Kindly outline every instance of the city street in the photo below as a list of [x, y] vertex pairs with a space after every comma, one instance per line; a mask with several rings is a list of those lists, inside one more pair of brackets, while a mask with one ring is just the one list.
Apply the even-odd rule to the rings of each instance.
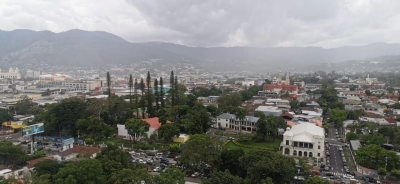
[[[339, 146], [337, 146], [331, 145], [329, 151], [330, 155], [329, 159], [331, 167], [331, 168], [329, 172], [333, 173], [338, 173], [343, 174], [344, 172], [343, 167], [343, 163], [341, 153], [339, 150]], [[334, 174], [336, 175], [338, 174]]]
[[336, 137], [334, 124], [332, 123], [329, 124], [330, 128], [328, 132], [327, 131], [327, 136], [325, 138], [326, 141], [331, 144], [335, 145], [339, 145], [341, 146], [345, 144], [339, 141], [338, 140]]

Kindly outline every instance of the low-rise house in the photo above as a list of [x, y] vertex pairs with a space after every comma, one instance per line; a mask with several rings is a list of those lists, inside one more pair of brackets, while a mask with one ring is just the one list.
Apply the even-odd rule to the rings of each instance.
[[282, 114], [282, 110], [275, 106], [260, 106], [256, 109], [254, 110], [257, 112], [262, 112], [266, 115], [269, 116], [267, 115], [280, 116]]
[[95, 158], [97, 155], [101, 150], [100, 148], [96, 147], [91, 147], [74, 145], [74, 147], [61, 152], [60, 152], [52, 157], [58, 161], [65, 161], [73, 159], [78, 157], [79, 156], [83, 156], [87, 155], [91, 158]]
[[255, 124], [256, 124], [259, 119], [258, 117], [249, 116], [245, 116], [242, 120], [236, 117], [234, 114], [225, 113], [220, 115], [217, 118], [217, 124], [220, 128], [227, 129], [232, 129], [238, 131], [242, 131], [255, 132], [256, 130]]
[[[161, 124], [158, 117], [154, 117], [156, 118], [147, 118], [142, 120], [146, 122], [150, 125], [149, 129], [146, 133], [149, 138], [153, 133], [156, 133], [159, 128], [161, 125]], [[119, 124], [117, 125], [118, 131], [118, 135], [120, 136], [124, 136], [128, 138], [130, 135], [128, 134], [128, 130], [126, 129], [124, 124]]]
[[283, 135], [283, 140], [281, 144], [281, 148], [282, 154], [286, 155], [290, 155], [304, 157], [311, 157], [322, 158], [324, 157], [325, 149], [324, 145], [325, 137], [324, 128], [319, 127], [312, 123], [301, 123], [291, 127], [287, 127], [286, 131]]
[[362, 102], [360, 98], [361, 97], [355, 96], [349, 96], [343, 97], [339, 96], [339, 101], [346, 105], [358, 105], [362, 104]]

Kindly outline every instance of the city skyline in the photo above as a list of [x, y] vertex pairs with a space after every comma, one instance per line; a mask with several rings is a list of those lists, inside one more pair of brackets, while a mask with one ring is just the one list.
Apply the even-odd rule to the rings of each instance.
[[106, 31], [121, 37], [131, 42], [148, 42], [155, 41], [168, 42], [192, 46], [237, 46], [268, 47], [315, 46], [328, 48], [363, 45], [378, 42], [396, 43], [400, 41], [397, 36], [399, 28], [396, 23], [400, 16], [400, 11], [396, 9], [398, 1], [278, 1], [251, 1], [246, 3], [238, 1], [203, 1], [199, 2], [185, 1], [119, 1], [87, 1], [83, 2], [73, 1], [4, 1], [0, 2], [0, 12], [1, 30], [11, 31], [16, 29], [49, 30], [55, 32], [62, 32], [74, 29], [79, 29], [91, 31]]

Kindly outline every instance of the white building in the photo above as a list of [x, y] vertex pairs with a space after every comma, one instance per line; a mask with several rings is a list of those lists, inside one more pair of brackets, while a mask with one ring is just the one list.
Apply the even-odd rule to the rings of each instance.
[[42, 74], [40, 73], [42, 72], [33, 70], [28, 69], [26, 72], [26, 77], [33, 78], [40, 78], [38, 77]]
[[3, 73], [1, 70], [0, 68], [0, 79], [21, 79], [21, 76], [18, 68], [12, 69], [14, 68], [10, 68], [8, 72], [9, 73]]
[[90, 83], [78, 82], [63, 82], [62, 85], [62, 87], [67, 88], [67, 91], [83, 91], [87, 92], [91, 90], [91, 88]]
[[266, 115], [269, 116], [267, 115], [280, 116], [282, 114], [282, 110], [278, 109], [278, 107], [274, 106], [259, 106], [256, 110], [255, 108], [256, 113], [258, 110], [258, 112], [262, 112]]
[[[154, 132], [155, 134], [161, 125], [158, 118], [157, 117], [155, 118], [151, 118], [141, 119], [144, 121], [148, 123], [149, 123], [150, 127], [149, 126], [149, 131], [146, 132], [148, 138], [149, 137], [150, 137]], [[117, 124], [118, 131], [118, 135], [121, 136], [126, 136], [124, 137], [129, 138], [128, 130], [126, 129], [124, 124]]]
[[257, 117], [249, 116], [245, 116], [242, 121], [233, 114], [225, 113], [220, 115], [217, 118], [217, 125], [221, 128], [226, 129], [224, 128], [233, 129], [239, 131], [245, 131], [252, 132], [256, 131], [255, 123], [260, 119]]
[[280, 146], [281, 146], [282, 154], [289, 155], [305, 157], [314, 157], [319, 158], [324, 157], [324, 153], [325, 149], [324, 145], [325, 137], [324, 138], [325, 133], [323, 128], [319, 127], [312, 123], [303, 123], [295, 125], [290, 128], [288, 127], [286, 131], [283, 135], [283, 140]]

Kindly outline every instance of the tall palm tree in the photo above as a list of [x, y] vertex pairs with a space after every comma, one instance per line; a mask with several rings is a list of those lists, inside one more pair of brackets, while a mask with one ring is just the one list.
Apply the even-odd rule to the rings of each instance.
[[133, 81], [132, 74], [130, 74], [129, 81], [129, 99], [130, 107], [131, 111], [133, 107], [132, 104], [132, 95]]
[[134, 87], [135, 103], [136, 113], [136, 117], [139, 117], [139, 111], [138, 98], [137, 89], [138, 91], [139, 85], [137, 79], [135, 79]]
[[145, 118], [145, 102], [144, 91], [145, 85], [142, 77], [140, 82], [141, 96], [141, 104], [142, 114], [142, 118]]
[[242, 130], [242, 124], [244, 119], [246, 115], [246, 114], [245, 110], [241, 108], [237, 108], [235, 112], [236, 119], [239, 119], [240, 123], [239, 124], [239, 131], [241, 134]]
[[155, 79], [154, 84], [155, 98], [157, 112], [160, 108], [160, 103], [159, 105], [160, 100], [158, 88], [158, 81], [159, 80]]
[[174, 86], [175, 88], [174, 81], [174, 73], [175, 72], [171, 71], [170, 80], [170, 87], [169, 91], [171, 98], [171, 106], [174, 106], [175, 104], [175, 91]]
[[107, 80], [108, 94], [109, 99], [111, 95], [111, 79], [110, 74], [111, 73], [107, 72]]
[[165, 95], [163, 83], [163, 79], [164, 78], [160, 77], [160, 100], [162, 109], [164, 107], [165, 107], [164, 95]]

